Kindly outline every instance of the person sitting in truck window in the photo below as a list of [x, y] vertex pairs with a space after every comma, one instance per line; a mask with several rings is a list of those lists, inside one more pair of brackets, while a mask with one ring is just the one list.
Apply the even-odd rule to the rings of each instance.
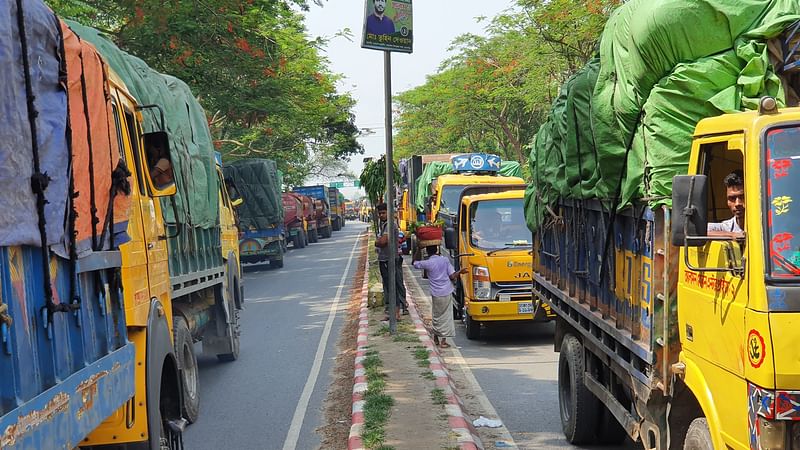
[[719, 222], [708, 222], [707, 231], [709, 235], [731, 235], [740, 236], [744, 231], [744, 218], [745, 214], [744, 193], [744, 180], [742, 170], [735, 170], [727, 175], [723, 180], [726, 190], [726, 196], [727, 204], [733, 215], [730, 219]]
[[172, 165], [166, 154], [165, 149], [156, 143], [152, 143], [147, 150], [147, 155], [148, 163], [150, 166], [149, 171], [151, 179], [156, 188], [161, 189], [174, 182], [174, 175]]

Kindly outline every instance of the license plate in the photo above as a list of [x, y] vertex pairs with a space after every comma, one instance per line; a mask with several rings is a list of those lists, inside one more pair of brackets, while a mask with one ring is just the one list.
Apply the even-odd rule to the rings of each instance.
[[532, 302], [522, 302], [518, 304], [518, 313], [521, 314], [532, 314], [533, 312], [533, 306]]
[[507, 302], [511, 300], [511, 296], [508, 294], [500, 294], [499, 297], [499, 301], [503, 302]]

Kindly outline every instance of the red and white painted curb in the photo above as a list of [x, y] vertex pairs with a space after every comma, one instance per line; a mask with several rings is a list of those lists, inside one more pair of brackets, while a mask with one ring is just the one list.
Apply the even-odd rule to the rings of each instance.
[[[451, 429], [457, 439], [460, 450], [484, 450], [483, 445], [473, 425], [464, 412], [464, 406], [450, 378], [449, 373], [440, 355], [420, 317], [414, 299], [408, 296], [410, 316], [421, 343], [426, 347], [429, 353], [430, 369], [436, 378], [435, 383], [437, 387], [443, 390], [448, 402], [445, 407]], [[352, 400], [352, 423], [348, 440], [348, 450], [364, 450], [361, 436], [364, 424], [364, 394], [368, 388], [363, 364], [367, 351], [368, 323], [369, 260], [366, 261], [359, 314], [359, 319]]]
[[369, 260], [368, 256], [365, 265], [363, 286], [362, 286], [358, 328], [356, 353], [354, 367], [354, 382], [352, 398], [352, 410], [351, 427], [348, 442], [348, 450], [363, 450], [363, 445], [361, 437], [364, 425], [364, 395], [367, 389], [367, 381], [363, 364], [364, 359], [366, 358], [368, 329], [369, 325], [367, 308], [369, 289]]
[[460, 450], [483, 450], [484, 448], [477, 432], [468, 417], [464, 412], [464, 405], [451, 379], [445, 364], [429, 333], [419, 315], [416, 304], [409, 295], [409, 308], [411, 317], [420, 340], [429, 352], [430, 369], [435, 377], [436, 386], [444, 391], [447, 401], [445, 408], [448, 417], [448, 421], [452, 431], [456, 435]]

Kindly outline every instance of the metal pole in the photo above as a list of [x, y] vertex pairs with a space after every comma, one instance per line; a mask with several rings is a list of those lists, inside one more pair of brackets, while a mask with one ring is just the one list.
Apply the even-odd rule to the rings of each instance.
[[386, 152], [385, 156], [387, 217], [388, 221], [386, 232], [389, 237], [388, 242], [389, 249], [388, 278], [388, 292], [386, 296], [388, 303], [390, 334], [396, 334], [397, 326], [396, 313], [397, 309], [396, 302], [396, 278], [397, 236], [394, 201], [392, 122], [391, 73], [391, 52], [384, 50], [384, 74], [385, 96], [385, 138]]

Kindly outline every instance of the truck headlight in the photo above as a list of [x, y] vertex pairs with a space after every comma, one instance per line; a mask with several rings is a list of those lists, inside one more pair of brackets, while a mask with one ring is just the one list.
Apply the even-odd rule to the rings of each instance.
[[488, 267], [475, 266], [473, 269], [473, 292], [476, 300], [487, 300], [491, 299], [491, 285]]
[[761, 417], [757, 418], [760, 431], [759, 443], [762, 450], [787, 450], [785, 446], [786, 438], [786, 428], [787, 422], [779, 421], [771, 421]]

